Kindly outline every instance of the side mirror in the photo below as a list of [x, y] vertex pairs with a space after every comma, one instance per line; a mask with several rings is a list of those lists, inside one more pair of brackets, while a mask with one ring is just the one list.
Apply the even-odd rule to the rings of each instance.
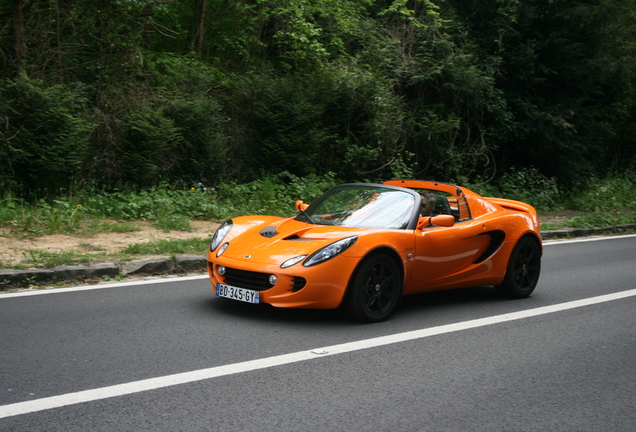
[[433, 225], [443, 227], [450, 227], [454, 226], [455, 222], [455, 217], [451, 215], [443, 214], [429, 217], [420, 217], [418, 220], [417, 229], [420, 230], [428, 226]]
[[295, 209], [301, 212], [305, 211], [309, 206], [310, 205], [305, 203], [301, 200], [297, 200], [295, 203]]

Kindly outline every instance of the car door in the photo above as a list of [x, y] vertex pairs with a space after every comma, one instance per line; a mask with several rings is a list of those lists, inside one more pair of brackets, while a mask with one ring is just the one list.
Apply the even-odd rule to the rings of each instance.
[[487, 231], [486, 224], [475, 220], [469, 220], [458, 223], [451, 227], [439, 227], [431, 226], [415, 232], [415, 247], [411, 278], [412, 282], [438, 281], [475, 263], [490, 243], [490, 236], [484, 235]]

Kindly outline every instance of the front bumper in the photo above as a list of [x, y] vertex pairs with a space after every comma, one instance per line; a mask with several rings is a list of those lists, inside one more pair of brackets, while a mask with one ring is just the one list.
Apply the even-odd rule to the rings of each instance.
[[[213, 286], [213, 293], [218, 282], [249, 289], [257, 289], [260, 293], [260, 302], [283, 308], [300, 308], [333, 309], [339, 307], [343, 300], [351, 276], [359, 260], [340, 256], [321, 264], [311, 267], [304, 267], [300, 264], [284, 269], [274, 265], [263, 265], [219, 257], [208, 257], [208, 273]], [[275, 285], [270, 287], [265, 282], [271, 274], [276, 275], [278, 280]], [[220, 264], [230, 270], [231, 278], [227, 273], [222, 276], [217, 272]], [[253, 276], [253, 286], [241, 286], [241, 280], [243, 285], [248, 285]]]

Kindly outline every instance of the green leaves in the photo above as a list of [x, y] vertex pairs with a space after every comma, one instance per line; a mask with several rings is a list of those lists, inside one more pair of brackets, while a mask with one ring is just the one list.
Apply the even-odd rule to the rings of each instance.
[[[260, 178], [262, 170], [299, 176], [336, 172], [344, 180], [378, 180], [399, 175], [450, 180], [457, 178], [499, 178], [514, 168], [535, 167], [542, 174], [572, 188], [585, 183], [591, 174], [615, 167], [626, 170], [636, 164], [633, 135], [635, 50], [634, 0], [581, 1], [547, 0], [524, 2], [517, 0], [248, 0], [141, 0], [95, 1], [79, 0], [72, 2], [30, 2], [19, 20], [0, 14], [0, 187], [36, 196], [89, 185], [112, 190], [132, 184], [148, 188], [165, 181], [175, 184], [247, 182]], [[0, 0], [0, 10], [11, 11], [13, 0]], [[23, 34], [20, 44], [12, 37]]]
[[0, 82], [0, 100], [4, 100], [5, 120], [0, 130], [3, 138], [0, 142], [0, 182], [12, 180], [25, 187], [27, 192], [38, 189], [54, 190], [69, 186], [75, 178], [80, 176], [83, 160], [89, 147], [89, 137], [94, 124], [86, 111], [80, 95], [67, 86], [61, 85], [50, 86], [40, 81], [5, 80]]

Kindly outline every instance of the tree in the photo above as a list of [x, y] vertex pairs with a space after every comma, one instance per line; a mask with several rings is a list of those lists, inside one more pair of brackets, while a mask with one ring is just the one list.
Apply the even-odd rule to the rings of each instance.
[[478, 52], [483, 61], [494, 57], [499, 58], [496, 76], [496, 86], [503, 91], [512, 120], [505, 128], [497, 130], [498, 159], [504, 167], [531, 165], [541, 170], [545, 175], [558, 177], [563, 184], [574, 185], [585, 181], [588, 175], [607, 163], [607, 144], [614, 132], [611, 126], [612, 120], [624, 116], [621, 94], [629, 76], [621, 65], [624, 56], [619, 50], [621, 35], [627, 30], [624, 26], [625, 9], [630, 2], [619, 0], [604, 1], [590, 0], [575, 2], [564, 0], [507, 1], [499, 0], [481, 1], [453, 0], [453, 5], [478, 45]]
[[28, 6], [24, 0], [13, 0], [11, 19], [12, 49], [12, 53], [11, 60], [14, 77], [24, 77], [26, 74], [26, 68], [25, 64], [26, 60], [26, 39], [25, 16]]

